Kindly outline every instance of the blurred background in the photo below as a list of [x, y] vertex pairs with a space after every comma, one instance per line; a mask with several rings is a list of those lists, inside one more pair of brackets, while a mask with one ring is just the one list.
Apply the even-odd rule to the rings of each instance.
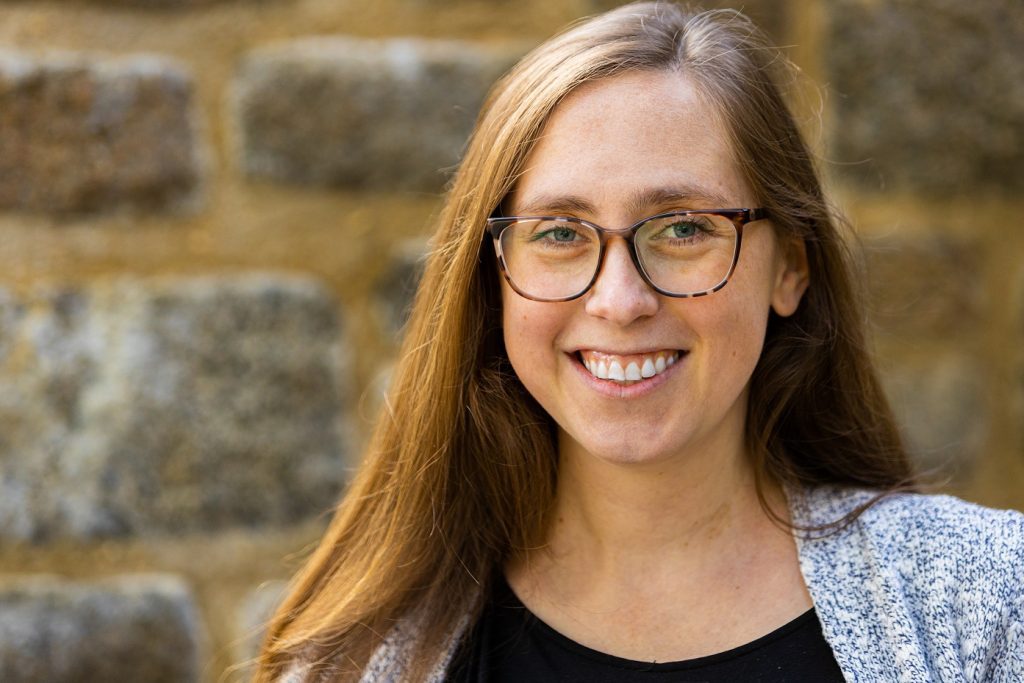
[[[570, 21], [622, 3], [591, 0], [0, 0], [0, 681], [202, 681], [243, 679], [245, 670], [228, 667], [255, 654], [254, 634], [323, 527], [365, 439], [387, 378], [431, 223], [487, 86], [519, 56]], [[763, 25], [801, 70], [790, 91], [835, 198], [861, 238], [877, 358], [915, 459], [938, 473], [942, 489], [987, 505], [1024, 509], [1024, 4], [1017, 0], [748, 0], [739, 6]]]

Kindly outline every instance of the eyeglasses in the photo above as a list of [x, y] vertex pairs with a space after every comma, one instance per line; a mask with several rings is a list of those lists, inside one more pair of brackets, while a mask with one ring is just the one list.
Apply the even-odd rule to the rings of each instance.
[[568, 301], [584, 295], [595, 282], [600, 271], [609, 239], [616, 235], [626, 240], [633, 263], [644, 281], [660, 294], [678, 298], [705, 296], [723, 288], [734, 271], [739, 256], [743, 227], [747, 223], [768, 218], [764, 208], [692, 210], [663, 213], [642, 220], [627, 228], [612, 231], [580, 218], [547, 216], [531, 217], [492, 217], [487, 220], [487, 231], [491, 234], [500, 267], [507, 281], [516, 292], [527, 299], [550, 302]]

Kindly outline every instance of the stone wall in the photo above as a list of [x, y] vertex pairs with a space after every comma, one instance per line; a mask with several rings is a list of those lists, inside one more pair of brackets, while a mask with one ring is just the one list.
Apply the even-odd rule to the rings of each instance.
[[[574, 18], [619, 4], [600, 0], [444, 1], [230, 0], [49, 0], [0, 4], [0, 681], [212, 681], [245, 676], [235, 665], [253, 654], [260, 623], [323, 526], [366, 434], [397, 338], [427, 231], [487, 85], [522, 52]], [[742, 5], [788, 48], [806, 78], [793, 91], [836, 197], [861, 238], [879, 362], [914, 456], [945, 479], [944, 488], [985, 504], [1024, 508], [1024, 232], [1018, 225], [1024, 199], [1024, 6], [1014, 0], [899, 2], [895, 0], [747, 0]]]

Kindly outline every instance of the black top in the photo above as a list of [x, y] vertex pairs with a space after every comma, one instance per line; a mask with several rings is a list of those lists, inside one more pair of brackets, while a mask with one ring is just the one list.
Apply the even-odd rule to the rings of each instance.
[[745, 645], [717, 654], [678, 662], [656, 663], [628, 660], [592, 650], [565, 637], [537, 618], [520, 602], [503, 577], [499, 576], [480, 619], [456, 653], [449, 681], [461, 683], [514, 683], [556, 681], [570, 683], [686, 683], [749, 682], [773, 683], [814, 681], [818, 683], [843, 682], [843, 676], [822, 633], [820, 623], [813, 608], [780, 628]]

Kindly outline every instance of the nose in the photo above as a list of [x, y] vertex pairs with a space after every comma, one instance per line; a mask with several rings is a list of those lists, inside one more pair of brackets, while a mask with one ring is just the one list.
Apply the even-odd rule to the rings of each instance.
[[620, 238], [613, 238], [608, 243], [597, 279], [586, 297], [585, 309], [588, 314], [602, 318], [624, 327], [638, 319], [652, 315], [657, 312], [659, 304], [659, 294], [644, 281], [633, 262], [626, 241]]

